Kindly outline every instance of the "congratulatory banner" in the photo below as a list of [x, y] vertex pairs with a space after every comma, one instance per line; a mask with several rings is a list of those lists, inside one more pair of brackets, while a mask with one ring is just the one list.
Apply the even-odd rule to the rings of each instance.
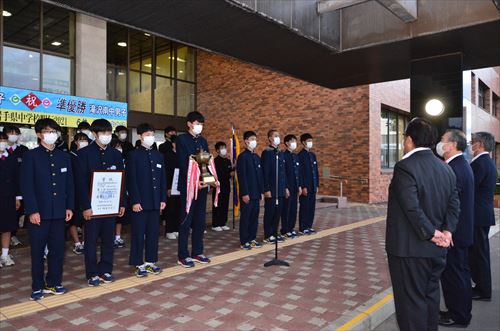
[[86, 121], [90, 123], [95, 119], [102, 118], [108, 119], [115, 128], [118, 125], [127, 125], [128, 106], [127, 103], [87, 98], [83, 97], [49, 93], [37, 91], [0, 86], [0, 122], [27, 124], [34, 124], [39, 118], [52, 118], [60, 125], [64, 127], [77, 127], [80, 122]]

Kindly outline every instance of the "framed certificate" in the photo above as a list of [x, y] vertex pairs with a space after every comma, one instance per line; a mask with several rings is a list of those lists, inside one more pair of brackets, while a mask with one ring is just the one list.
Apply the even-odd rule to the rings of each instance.
[[102, 171], [95, 171], [92, 173], [90, 194], [92, 214], [92, 218], [103, 217], [109, 217], [118, 216], [119, 213], [124, 185], [124, 171], [120, 170], [104, 170]]

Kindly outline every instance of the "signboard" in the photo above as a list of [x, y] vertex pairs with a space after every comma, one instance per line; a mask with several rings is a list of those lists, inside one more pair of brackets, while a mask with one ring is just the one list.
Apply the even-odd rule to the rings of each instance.
[[80, 122], [86, 121], [90, 123], [94, 120], [100, 118], [104, 118], [111, 122], [113, 127], [120, 125], [127, 126], [128, 107], [127, 103], [103, 100], [74, 96], [29, 90], [0, 86], [0, 122], [4, 122], [26, 124], [34, 124], [39, 118], [52, 118], [60, 125], [64, 127], [77, 127]]

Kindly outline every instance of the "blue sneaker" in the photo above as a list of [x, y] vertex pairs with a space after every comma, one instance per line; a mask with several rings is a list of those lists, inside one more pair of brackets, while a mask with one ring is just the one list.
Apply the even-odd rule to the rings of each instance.
[[307, 229], [309, 230], [309, 234], [314, 234], [317, 232], [312, 228]]
[[146, 265], [145, 269], [147, 273], [151, 273], [156, 275], [161, 273], [162, 271], [162, 269], [154, 264], [155, 263], [146, 263]]
[[147, 277], [148, 272], [146, 270], [144, 266], [138, 266], [135, 271], [135, 275], [139, 278]]
[[310, 233], [309, 229], [306, 229], [300, 232], [299, 233], [299, 234], [304, 235], [309, 235]]
[[98, 276], [95, 276], [89, 279], [88, 280], [88, 285], [92, 287], [95, 287], [100, 285], [100, 280]]
[[277, 238], [278, 242], [284, 242], [285, 240], [285, 239], [282, 235], [278, 235]]
[[255, 240], [252, 240], [250, 243], [251, 247], [254, 248], [261, 248], [262, 246], [263, 245], [259, 242]]
[[36, 301], [40, 300], [44, 298], [43, 294], [43, 290], [36, 290], [38, 291], [33, 291], [31, 295], [30, 300], [35, 301]]
[[104, 273], [104, 274], [99, 276], [99, 278], [102, 282], [107, 283], [115, 282], [114, 281], [114, 280], [113, 276], [109, 273]]
[[251, 244], [247, 242], [247, 243], [240, 245], [240, 248], [244, 250], [251, 250], [252, 248]]
[[194, 262], [193, 261], [190, 257], [187, 258], [178, 260], [178, 264], [186, 268], [191, 268], [195, 266]]
[[205, 256], [203, 255], [199, 255], [192, 257], [193, 261], [198, 262], [203, 264], [207, 264], [211, 262], [211, 260]]
[[298, 233], [294, 230], [291, 231], [293, 238], [294, 236], [294, 238], [298, 236]]
[[50, 287], [47, 285], [46, 284], [44, 290], [43, 288], [43, 292], [44, 294], [48, 294], [61, 295], [67, 293], [67, 289], [62, 286], [62, 285], [51, 287]]

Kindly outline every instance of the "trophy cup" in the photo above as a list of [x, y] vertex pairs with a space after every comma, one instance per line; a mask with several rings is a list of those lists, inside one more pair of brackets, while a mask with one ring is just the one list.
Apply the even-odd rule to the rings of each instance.
[[191, 156], [198, 164], [200, 168], [201, 173], [200, 177], [200, 181], [206, 184], [211, 185], [215, 185], [216, 181], [214, 176], [210, 173], [207, 167], [210, 161], [213, 156], [209, 153], [200, 149], [196, 154]]

